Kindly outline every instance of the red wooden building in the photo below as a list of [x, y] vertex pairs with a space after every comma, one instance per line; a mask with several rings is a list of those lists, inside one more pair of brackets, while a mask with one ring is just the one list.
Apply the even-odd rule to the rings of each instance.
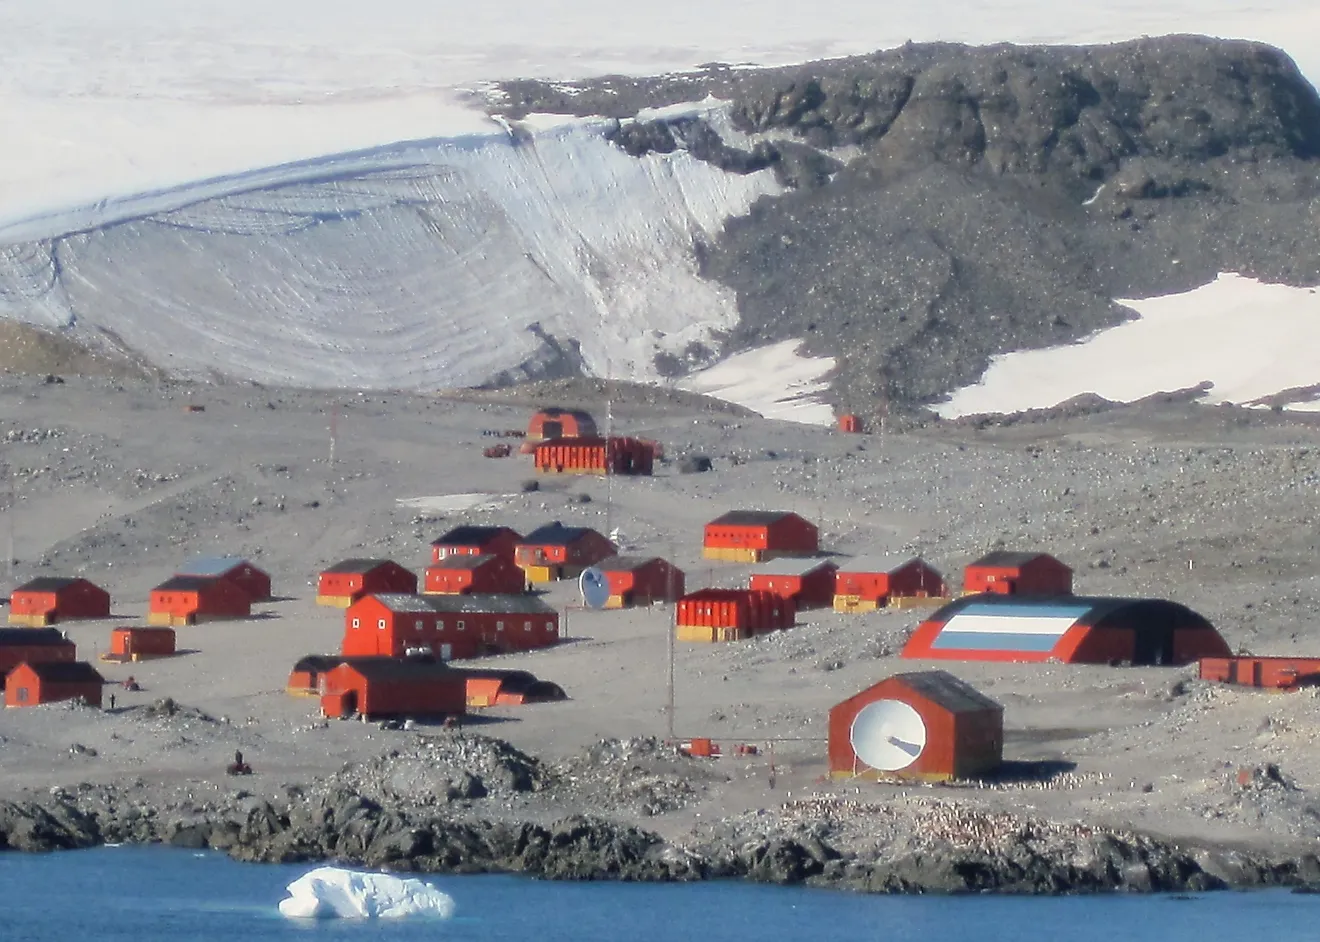
[[742, 562], [760, 562], [781, 556], [810, 556], [820, 551], [817, 527], [795, 513], [779, 511], [757, 511], [737, 510], [726, 513], [705, 525], [702, 556], [709, 559]]
[[494, 555], [475, 556], [452, 556], [426, 569], [423, 592], [430, 594], [515, 594], [527, 592], [526, 574], [507, 557]]
[[547, 407], [534, 414], [529, 422], [526, 438], [530, 443], [563, 438], [594, 437], [598, 436], [597, 426], [590, 414], [580, 410], [571, 410], [554, 407]]
[[251, 596], [236, 584], [224, 579], [196, 576], [175, 576], [151, 590], [146, 621], [151, 626], [183, 626], [209, 621], [246, 618], [251, 615]]
[[348, 657], [371, 656], [399, 657], [417, 653], [429, 653], [442, 660], [458, 659], [545, 647], [559, 642], [559, 613], [536, 597], [525, 595], [412, 595], [388, 594], [364, 597], [348, 609], [341, 653]]
[[432, 562], [440, 563], [453, 556], [497, 555], [513, 560], [516, 547], [522, 536], [510, 527], [463, 525], [453, 529], [432, 543]]
[[991, 771], [1002, 763], [1003, 737], [1003, 707], [943, 670], [897, 674], [840, 703], [830, 710], [828, 752], [830, 775], [835, 778], [897, 778], [937, 781], [975, 777]]
[[567, 578], [576, 578], [585, 569], [616, 553], [617, 549], [611, 541], [593, 529], [582, 527], [571, 527], [555, 522], [541, 527], [524, 537], [515, 550], [515, 561], [525, 572], [530, 583], [542, 583]]
[[[540, 680], [528, 671], [481, 668], [450, 668], [465, 679], [466, 700], [468, 707], [483, 707], [548, 702], [567, 699], [566, 693], [556, 684]], [[297, 661], [289, 676], [286, 689], [289, 694], [300, 696], [319, 696], [325, 692], [326, 685], [323, 680], [331, 671], [345, 663], [357, 664], [389, 659], [377, 657], [350, 658], [339, 655], [308, 655]], [[409, 660], [437, 663], [437, 659], [421, 657]]]
[[964, 594], [992, 593], [1002, 595], [1066, 595], [1072, 592], [1072, 570], [1053, 556], [1043, 553], [995, 551], [966, 566], [964, 576]]
[[920, 558], [896, 556], [892, 557], [860, 557], [841, 561], [835, 580], [833, 606], [836, 611], [851, 612], [871, 611], [890, 605], [901, 605], [903, 599], [941, 599], [947, 596], [947, 587], [941, 575]]
[[1304, 687], [1320, 686], [1320, 658], [1277, 656], [1242, 656], [1202, 657], [1199, 662], [1199, 676], [1201, 680], [1286, 691], [1294, 691]]
[[834, 598], [836, 564], [829, 560], [784, 558], [772, 560], [749, 576], [749, 589], [770, 592], [793, 601], [797, 610], [829, 606]]
[[466, 678], [442, 662], [391, 658], [349, 659], [323, 675], [322, 712], [326, 717], [343, 718], [358, 714], [368, 719], [391, 718], [444, 718], [462, 715], [467, 710]]
[[84, 662], [64, 662], [22, 663], [9, 672], [5, 679], [5, 707], [26, 707], [82, 698], [89, 706], [101, 707], [104, 680], [91, 664]]
[[656, 602], [674, 602], [685, 594], [685, 573], [665, 560], [657, 557], [610, 556], [594, 565], [605, 577], [611, 592], [605, 608], [619, 608], [650, 605]]
[[200, 556], [192, 559], [181, 569], [176, 572], [175, 576], [199, 577], [221, 579], [238, 587], [254, 602], [270, 601], [272, 592], [271, 579], [269, 575], [246, 559], [232, 556]]
[[0, 679], [21, 663], [72, 662], [76, 660], [76, 645], [55, 628], [15, 628], [11, 629], [0, 629]]
[[840, 431], [851, 433], [861, 433], [863, 430], [863, 423], [859, 416], [855, 414], [843, 414], [838, 417], [837, 426]]
[[793, 602], [773, 593], [740, 589], [721, 589], [709, 588], [690, 593], [679, 600], [676, 607], [676, 635], [678, 640], [708, 642], [741, 640], [772, 631], [789, 628], [795, 623], [796, 610]]
[[346, 608], [364, 595], [383, 593], [416, 593], [418, 586], [418, 579], [415, 573], [390, 560], [357, 558], [344, 560], [329, 567], [319, 574], [316, 604], [333, 607]]
[[148, 659], [171, 656], [176, 653], [176, 633], [172, 627], [125, 627], [114, 628], [111, 633], [109, 651], [100, 655], [100, 660], [111, 662], [132, 662]]
[[655, 456], [653, 444], [638, 439], [626, 437], [584, 437], [546, 440], [535, 446], [533, 453], [535, 470], [542, 474], [652, 475]]
[[10, 598], [9, 624], [31, 627], [41, 627], [67, 620], [103, 618], [110, 617], [111, 600], [108, 592], [84, 578], [37, 577], [16, 588]]

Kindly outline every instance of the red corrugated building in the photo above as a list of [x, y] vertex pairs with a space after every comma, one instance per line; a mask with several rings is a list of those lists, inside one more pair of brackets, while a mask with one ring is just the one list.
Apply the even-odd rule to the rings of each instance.
[[442, 718], [462, 715], [466, 710], [466, 679], [442, 662], [386, 658], [348, 660], [323, 675], [322, 712], [327, 717], [342, 718], [358, 714], [368, 719], [393, 718]]
[[840, 431], [851, 433], [861, 433], [863, 430], [863, 424], [859, 416], [852, 414], [838, 415], [837, 426]]
[[109, 593], [84, 578], [38, 577], [16, 588], [10, 596], [9, 624], [31, 627], [41, 627], [63, 621], [82, 619], [107, 618], [110, 614], [111, 603]]
[[794, 513], [778, 511], [754, 511], [739, 510], [729, 512], [705, 525], [702, 556], [709, 559], [742, 562], [759, 562], [783, 556], [809, 556], [819, 552], [819, 540], [816, 526]]
[[1223, 683], [1287, 691], [1294, 691], [1303, 687], [1320, 686], [1320, 658], [1277, 656], [1242, 656], [1202, 657], [1199, 662], [1199, 679]]
[[1063, 595], [1072, 593], [1072, 570], [1053, 556], [1043, 553], [995, 551], [966, 566], [964, 576], [964, 594], [992, 593], [1002, 595]]
[[388, 559], [368, 559], [357, 558], [344, 560], [329, 567], [319, 574], [316, 604], [333, 607], [346, 608], [364, 595], [383, 593], [416, 593], [418, 586], [418, 579], [415, 573]]
[[55, 628], [15, 628], [11, 629], [0, 629], [0, 679], [21, 663], [68, 663], [76, 660], [76, 645]]
[[685, 573], [665, 560], [657, 557], [610, 556], [594, 565], [605, 577], [610, 589], [610, 595], [605, 608], [618, 608], [650, 605], [656, 602], [674, 602], [685, 594]]
[[[450, 668], [453, 672], [463, 677], [466, 689], [466, 702], [469, 707], [481, 707], [515, 705], [555, 701], [567, 699], [566, 693], [557, 684], [540, 680], [528, 671], [479, 668]], [[309, 655], [300, 659], [291, 671], [286, 688], [289, 694], [300, 696], [322, 695], [326, 688], [324, 677], [340, 665], [347, 663], [357, 664], [396, 659], [375, 657], [348, 658], [341, 655]], [[409, 658], [422, 663], [427, 658]], [[432, 657], [429, 663], [438, 663]]]
[[584, 527], [571, 527], [555, 522], [538, 528], [523, 538], [516, 548], [515, 561], [525, 572], [530, 583], [541, 583], [580, 576], [582, 570], [616, 554], [617, 550], [613, 543], [595, 530]]
[[5, 707], [27, 707], [82, 698], [89, 706], [101, 708], [104, 680], [91, 664], [84, 662], [64, 662], [22, 663], [9, 672], [5, 679]]
[[172, 627], [137, 627], [125, 626], [113, 629], [111, 633], [109, 651], [99, 656], [101, 660], [116, 662], [132, 662], [147, 659], [172, 656], [176, 653], [176, 633]]
[[[1003, 737], [1003, 707], [943, 670], [897, 674], [840, 703], [830, 710], [828, 756], [831, 777], [850, 779], [898, 778], [931, 781], [970, 778], [990, 772], [1002, 763]], [[868, 756], [884, 767], [875, 769], [865, 761]]]
[[499, 555], [513, 561], [516, 547], [522, 536], [510, 527], [463, 525], [453, 529], [432, 543], [432, 562], [441, 563], [453, 556]]
[[837, 567], [832, 561], [823, 559], [799, 559], [787, 558], [770, 561], [749, 576], [749, 589], [770, 592], [793, 601], [797, 610], [829, 606], [833, 599]]
[[676, 607], [676, 635], [678, 640], [706, 642], [741, 640], [772, 631], [789, 628], [794, 624], [796, 612], [793, 602], [773, 593], [740, 589], [721, 589], [709, 588], [690, 593], [679, 600]]
[[652, 475], [655, 456], [652, 444], [637, 439], [625, 437], [563, 438], [544, 441], [534, 447], [534, 466], [536, 471], [543, 474], [640, 475]]
[[571, 410], [554, 407], [547, 407], [534, 414], [529, 422], [526, 438], [530, 443], [562, 438], [591, 437], [598, 436], [597, 426], [590, 414], [580, 410]]
[[948, 593], [942, 575], [919, 558], [896, 556], [892, 557], [861, 557], [841, 561], [835, 579], [833, 606], [836, 611], [853, 612], [871, 611], [890, 605], [902, 605], [902, 599], [924, 600], [945, 598]]
[[558, 613], [539, 599], [529, 595], [384, 595], [364, 597], [348, 609], [341, 653], [348, 657], [371, 656], [400, 657], [416, 653], [429, 653], [442, 660], [459, 659], [495, 653], [534, 649], [556, 644], [560, 638]]
[[233, 556], [200, 556], [192, 559], [176, 572], [175, 576], [199, 577], [221, 579], [238, 587], [254, 602], [270, 601], [272, 596], [271, 577], [246, 559]]
[[245, 618], [250, 617], [252, 600], [250, 594], [236, 584], [224, 579], [195, 576], [175, 576], [151, 590], [146, 622], [153, 626], [183, 626], [209, 621]]
[[516, 594], [527, 591], [526, 574], [507, 557], [494, 555], [475, 556], [452, 556], [426, 569], [423, 587], [424, 592], [430, 594]]

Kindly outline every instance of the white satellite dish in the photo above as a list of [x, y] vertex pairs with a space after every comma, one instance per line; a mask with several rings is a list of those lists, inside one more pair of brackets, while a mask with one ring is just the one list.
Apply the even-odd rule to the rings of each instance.
[[899, 771], [913, 764], [923, 751], [926, 744], [926, 731], [925, 724], [918, 712], [909, 704], [896, 700], [879, 700], [865, 706], [855, 717], [850, 730], [850, 742], [856, 757], [873, 769], [880, 771]]
[[607, 603], [610, 597], [610, 588], [607, 579], [602, 571], [595, 567], [589, 567], [583, 570], [579, 578], [579, 587], [584, 605], [589, 608], [598, 609], [603, 608]]

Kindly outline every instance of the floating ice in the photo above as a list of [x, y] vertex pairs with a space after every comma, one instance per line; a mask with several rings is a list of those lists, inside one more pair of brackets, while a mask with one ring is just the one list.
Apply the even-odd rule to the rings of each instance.
[[444, 919], [453, 915], [454, 902], [448, 895], [418, 879], [400, 877], [389, 874], [360, 872], [334, 867], [320, 867], [309, 872], [287, 886], [289, 897], [279, 902], [279, 911], [283, 916], [291, 918], [308, 918], [389, 919], [413, 916], [427, 916]]

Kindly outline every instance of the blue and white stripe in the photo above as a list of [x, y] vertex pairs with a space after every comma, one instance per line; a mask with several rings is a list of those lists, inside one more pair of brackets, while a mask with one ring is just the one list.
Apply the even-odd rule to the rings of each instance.
[[989, 604], [972, 602], [945, 623], [930, 646], [935, 650], [1013, 651], [1047, 653], [1053, 649], [1066, 632], [1091, 608], [1087, 605], [1069, 604]]

